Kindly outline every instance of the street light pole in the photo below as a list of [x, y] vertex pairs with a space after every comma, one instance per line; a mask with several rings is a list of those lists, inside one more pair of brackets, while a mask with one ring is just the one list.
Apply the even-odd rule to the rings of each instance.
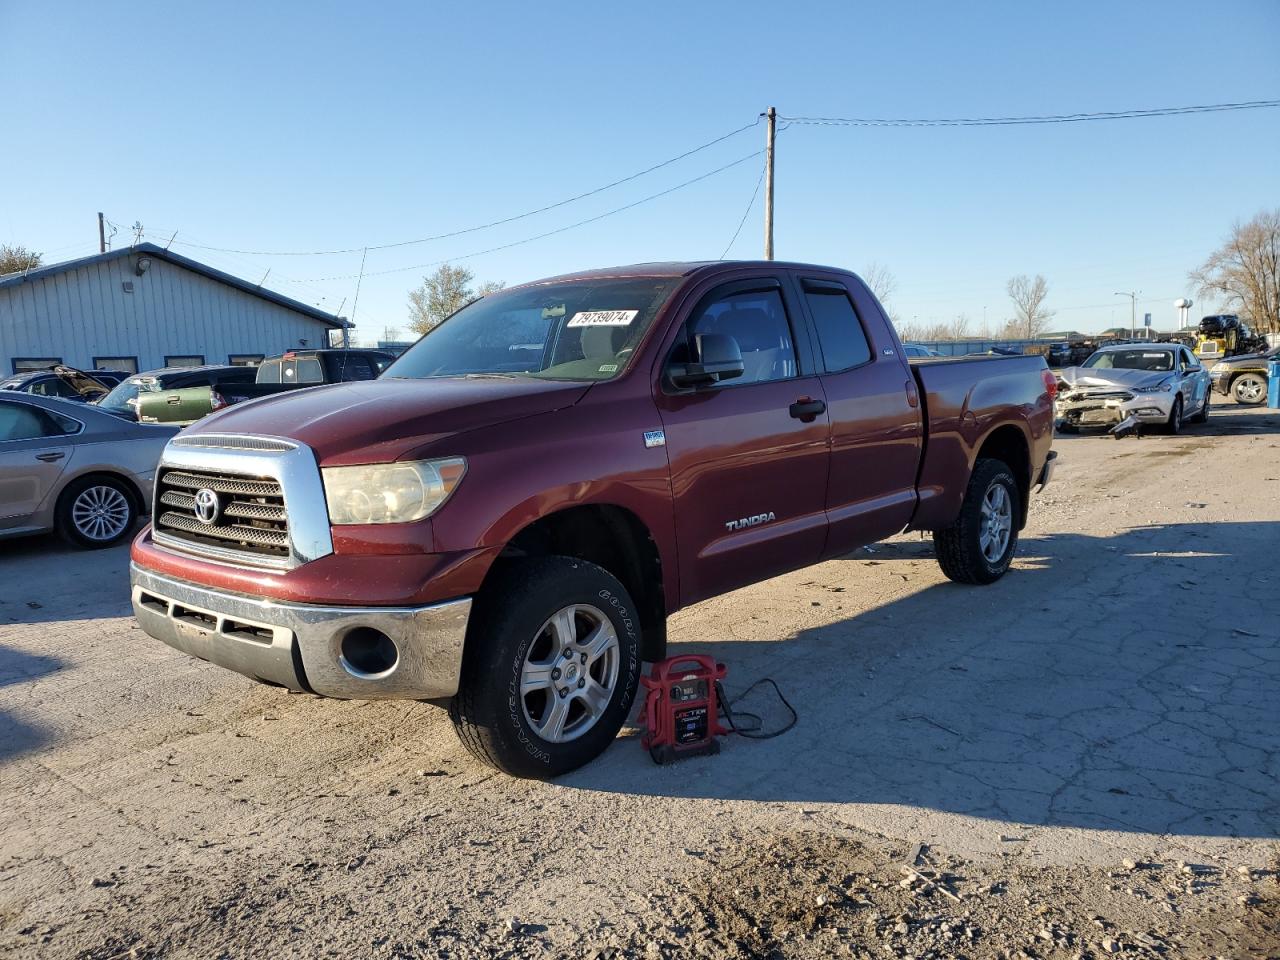
[[1130, 297], [1131, 302], [1131, 339], [1136, 339], [1136, 296], [1140, 291], [1132, 292], [1118, 292], [1113, 295]]

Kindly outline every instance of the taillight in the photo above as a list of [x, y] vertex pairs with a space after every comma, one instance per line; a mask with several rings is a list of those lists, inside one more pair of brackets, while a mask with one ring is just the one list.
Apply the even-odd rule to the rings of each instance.
[[1055, 398], [1058, 391], [1058, 381], [1055, 375], [1048, 369], [1046, 368], [1042, 370], [1042, 378], [1047, 394], [1051, 400]]
[[217, 411], [229, 405], [226, 399], [217, 390], [211, 390], [211, 411]]

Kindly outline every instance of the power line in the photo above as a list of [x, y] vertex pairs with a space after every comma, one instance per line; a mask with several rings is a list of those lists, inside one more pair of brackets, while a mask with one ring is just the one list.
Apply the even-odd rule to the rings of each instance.
[[[758, 150], [699, 176], [610, 211], [546, 232], [482, 250], [425, 263], [374, 272], [364, 272], [365, 277], [380, 276], [428, 268], [471, 258], [507, 249], [555, 235], [608, 218], [702, 181], [762, 155], [765, 150]], [[358, 274], [316, 278], [293, 282], [314, 283], [358, 279]]]
[[278, 251], [244, 250], [204, 245], [180, 240], [176, 242], [199, 249], [259, 256], [310, 256], [348, 254], [389, 249], [419, 244], [458, 236], [511, 223], [585, 199], [634, 180], [698, 153], [755, 127], [760, 122], [758, 118], [751, 123], [745, 125], [678, 155], [623, 178], [574, 196], [526, 212], [485, 223], [427, 237], [381, 244], [372, 244], [339, 249], [304, 251]]
[[927, 119], [850, 118], [830, 117], [779, 117], [792, 124], [821, 125], [905, 127], [981, 126], [1017, 125], [1079, 122], [1183, 115], [1280, 107], [1280, 99], [1274, 99], [1204, 105], [1070, 114], [1006, 117]]
[[736, 228], [732, 237], [719, 258], [720, 260], [724, 260], [738, 238], [755, 203], [765, 176], [765, 169], [762, 168], [761, 172], [758, 178], [748, 204]]

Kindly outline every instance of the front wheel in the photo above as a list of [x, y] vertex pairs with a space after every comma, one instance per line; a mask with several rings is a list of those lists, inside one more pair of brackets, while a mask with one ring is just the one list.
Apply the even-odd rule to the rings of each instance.
[[1181, 431], [1183, 420], [1183, 405], [1181, 396], [1176, 396], [1173, 401], [1172, 408], [1168, 419], [1164, 426], [1164, 433], [1171, 435], [1178, 435]]
[[1003, 576], [1010, 566], [1018, 542], [1018, 521], [1021, 515], [1020, 492], [1012, 471], [1003, 461], [990, 459], [979, 459], [971, 476], [959, 516], [953, 526], [933, 532], [936, 554], [944, 575], [955, 582], [969, 584], [989, 584]]
[[634, 604], [622, 584], [605, 569], [585, 561], [561, 556], [518, 561], [497, 575], [476, 600], [474, 618], [469, 630], [460, 689], [449, 708], [459, 738], [473, 755], [505, 772], [520, 777], [548, 779], [578, 768], [602, 753], [615, 738], [632, 705], [640, 676], [640, 632]]
[[1232, 383], [1232, 393], [1237, 403], [1244, 405], [1258, 405], [1265, 401], [1267, 394], [1267, 384], [1266, 377], [1260, 374], [1252, 373], [1246, 373], [1236, 378]]
[[68, 485], [59, 498], [56, 513], [56, 524], [59, 534], [72, 545], [87, 549], [100, 549], [118, 544], [128, 536], [137, 520], [138, 510], [133, 493], [121, 481], [105, 476], [81, 478]]

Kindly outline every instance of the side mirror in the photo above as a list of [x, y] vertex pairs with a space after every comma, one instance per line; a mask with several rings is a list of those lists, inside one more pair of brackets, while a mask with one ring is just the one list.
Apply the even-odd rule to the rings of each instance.
[[693, 388], [712, 385], [718, 382], [742, 376], [745, 370], [739, 346], [734, 337], [724, 334], [699, 334], [695, 336], [696, 361], [685, 363], [673, 363], [669, 369], [669, 375], [673, 383], [679, 388]]
[[1203, 370], [1203, 366], [1199, 364], [1193, 364], [1185, 367], [1185, 374], [1191, 374], [1198, 373]]

